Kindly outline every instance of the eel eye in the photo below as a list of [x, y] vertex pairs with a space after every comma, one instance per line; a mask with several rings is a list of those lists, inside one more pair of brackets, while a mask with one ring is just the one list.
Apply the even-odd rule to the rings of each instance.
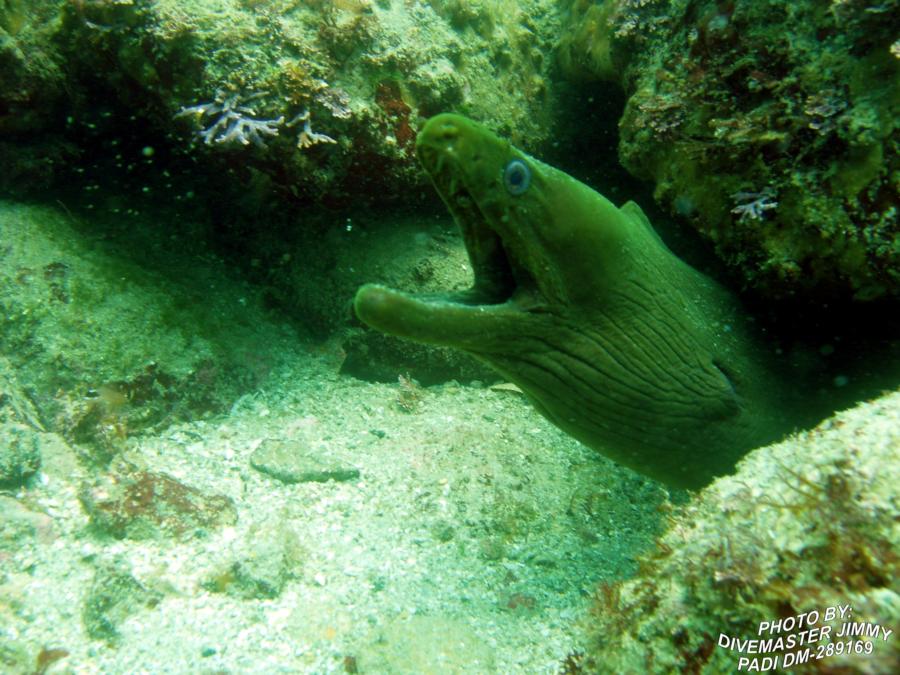
[[528, 166], [522, 161], [518, 159], [513, 159], [505, 165], [503, 176], [504, 184], [509, 194], [516, 196], [523, 194], [528, 190], [531, 180], [531, 172]]

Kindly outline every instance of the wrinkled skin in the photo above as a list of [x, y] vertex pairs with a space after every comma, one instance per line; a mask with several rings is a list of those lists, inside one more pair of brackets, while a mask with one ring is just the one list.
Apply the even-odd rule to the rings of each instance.
[[[631, 201], [620, 208], [575, 179], [526, 155], [473, 121], [446, 113], [430, 119], [416, 140], [419, 159], [462, 231], [474, 272], [474, 284], [467, 292], [437, 296], [416, 296], [372, 284], [361, 287], [354, 300], [358, 318], [377, 330], [414, 341], [457, 348], [482, 359], [523, 390], [538, 410], [563, 430], [616, 461], [673, 486], [695, 488], [732, 469], [736, 461], [750, 449], [774, 441], [790, 428], [790, 419], [779, 392], [778, 366], [762, 347], [737, 302], [727, 291], [678, 259], [663, 244], [639, 207]], [[531, 182], [509, 167], [513, 159], [523, 163]]]

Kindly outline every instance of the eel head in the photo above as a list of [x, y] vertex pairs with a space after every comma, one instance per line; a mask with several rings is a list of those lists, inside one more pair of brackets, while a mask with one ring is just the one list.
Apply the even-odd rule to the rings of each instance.
[[[619, 229], [620, 212], [610, 202], [566, 174], [533, 159], [470, 119], [451, 114], [442, 114], [430, 119], [417, 137], [418, 158], [460, 228], [474, 273], [474, 284], [466, 292], [437, 295], [413, 295], [371, 284], [360, 289], [354, 302], [356, 313], [364, 322], [381, 331], [425, 343], [460, 348], [488, 359], [491, 352], [508, 350], [509, 340], [522, 333], [535, 334], [547, 329], [536, 325], [554, 322], [550, 315], [563, 312], [586, 299], [592, 303], [602, 294], [605, 281], [615, 274], [618, 260], [614, 250], [627, 244]], [[586, 198], [597, 207], [590, 217], [602, 223], [606, 211], [611, 227], [585, 227], [583, 203]]]

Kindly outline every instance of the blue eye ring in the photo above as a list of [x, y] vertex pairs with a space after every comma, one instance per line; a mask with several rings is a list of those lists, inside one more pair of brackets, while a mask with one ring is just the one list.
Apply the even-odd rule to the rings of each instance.
[[519, 159], [512, 159], [506, 165], [503, 172], [503, 179], [504, 185], [508, 193], [514, 196], [518, 196], [523, 194], [529, 189], [531, 181], [531, 171], [527, 164]]

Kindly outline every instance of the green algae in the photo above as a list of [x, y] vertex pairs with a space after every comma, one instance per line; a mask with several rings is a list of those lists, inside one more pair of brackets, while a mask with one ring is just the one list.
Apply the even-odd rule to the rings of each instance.
[[[681, 203], [696, 204], [687, 221], [713, 242], [719, 255], [742, 274], [749, 285], [772, 299], [799, 295], [866, 300], [897, 295], [898, 263], [892, 252], [898, 233], [896, 214], [896, 151], [900, 102], [900, 60], [889, 50], [896, 37], [879, 17], [888, 6], [868, 10], [863, 3], [684, 3], [611, 1], [599, 4], [571, 2], [570, 27], [561, 44], [562, 64], [572, 78], [613, 80], [623, 87], [629, 100], [620, 122], [619, 158], [630, 171], [655, 182], [655, 198], [677, 213]], [[742, 218], [733, 197], [740, 191], [776, 193], [779, 207], [763, 218]], [[832, 236], [837, 232], [854, 252], [851, 256]], [[595, 62], [580, 56], [596, 53]]]

